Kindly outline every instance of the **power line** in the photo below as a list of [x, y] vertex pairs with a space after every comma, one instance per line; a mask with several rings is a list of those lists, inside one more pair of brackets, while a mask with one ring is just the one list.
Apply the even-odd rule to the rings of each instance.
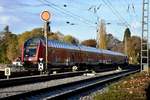
[[[108, 3], [112, 9], [113, 11], [114, 9], [114, 11], [121, 20], [126, 23], [126, 26], [131, 27], [130, 25], [120, 14], [113, 6], [109, 0], [107, 0]], [[105, 0], [103, 0], [103, 1], [104, 1]]]
[[125, 3], [125, 7], [127, 3], [127, 7], [126, 12], [128, 13], [130, 21], [131, 19], [132, 21], [132, 15], [130, 13], [130, 2], [126, 1], [128, 0], [123, 0]]
[[101, 0], [105, 3], [106, 7], [107, 5], [108, 7], [112, 12], [121, 22], [121, 23], [127, 27], [130, 27], [130, 25], [124, 21], [114, 9], [113, 7], [104, 0]]
[[16, 5], [23, 7], [23, 6], [28, 7], [42, 7], [43, 5], [44, 4], [39, 4], [33, 5], [25, 3], [21, 3], [17, 2]]
[[138, 18], [138, 14], [137, 16], [135, 6], [133, 0], [132, 1], [132, 6], [134, 13], [135, 16], [134, 16], [136, 20]]
[[[130, 17], [132, 17], [132, 13], [135, 15], [133, 17], [137, 20], [138, 19], [138, 15], [136, 14], [136, 10], [135, 5], [133, 1], [134, 0], [132, 0], [129, 2], [126, 0], [123, 1], [128, 4], [128, 7], [127, 12], [128, 12]], [[130, 13], [131, 13], [131, 14], [130, 15]]]
[[[139, 22], [138, 17], [138, 15], [136, 13], [136, 8], [134, 3], [133, 0], [129, 0], [131, 1], [129, 2], [126, 1], [128, 0], [125, 0], [125, 4], [126, 2], [128, 3], [128, 6], [127, 12], [129, 15], [129, 19], [130, 17], [131, 23], [135, 22], [133, 23], [138, 22]], [[137, 28], [135, 26], [137, 25], [135, 24], [131, 24], [131, 29], [132, 27], [133, 32], [135, 32], [135, 28]], [[140, 21], [140, 23], [141, 23], [141, 22]]]
[[[92, 26], [94, 25], [93, 22], [90, 22], [89, 20], [82, 18], [82, 17], [72, 13], [73, 12], [67, 11], [64, 9], [55, 4], [50, 2], [46, 0], [40, 0], [41, 3], [52, 8], [53, 9], [60, 12], [65, 15], [67, 15], [75, 19], [77, 19], [81, 21], [86, 24], [93, 24], [93, 25], [91, 26], [94, 27], [96, 26]], [[43, 1], [44, 1], [44, 2], [43, 3]]]
[[[106, 0], [102, 0], [107, 7], [108, 5], [108, 7], [112, 12], [115, 16], [119, 18], [122, 24], [123, 23], [124, 24], [124, 22], [122, 22], [122, 20], [120, 18], [115, 12], [112, 8], [112, 7], [107, 4], [108, 3], [104, 1]], [[126, 25], [125, 24], [125, 26], [126, 26]]]

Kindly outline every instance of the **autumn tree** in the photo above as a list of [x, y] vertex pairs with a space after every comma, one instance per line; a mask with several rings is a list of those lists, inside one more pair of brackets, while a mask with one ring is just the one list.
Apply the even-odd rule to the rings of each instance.
[[17, 56], [18, 58], [19, 53], [18, 52], [19, 48], [18, 50], [18, 40], [17, 35], [16, 35], [9, 31], [9, 26], [6, 26], [3, 31], [4, 36], [1, 38], [0, 43], [0, 58], [1, 56], [0, 61], [2, 63], [11, 63], [11, 61], [13, 61]]
[[114, 51], [122, 53], [124, 53], [124, 47], [123, 43], [118, 43], [116, 46], [115, 44], [111, 50]]
[[9, 26], [7, 24], [4, 29], [4, 33], [9, 33], [10, 31], [9, 30]]
[[7, 56], [10, 62], [11, 61], [12, 62], [13, 61], [18, 57], [20, 53], [19, 54], [19, 49], [18, 44], [17, 35], [13, 34], [11, 34], [8, 38], [7, 44], [8, 42], [7, 51], [6, 49]]
[[57, 34], [53, 32], [52, 32], [48, 34], [48, 39], [55, 40], [59, 40], [59, 38]]
[[134, 36], [132, 36], [132, 37], [128, 39], [128, 43], [127, 48], [128, 46], [128, 49], [127, 53], [128, 51], [128, 55], [130, 62], [130, 63], [134, 64], [138, 64], [140, 60], [140, 54], [141, 46], [140, 48], [141, 44], [141, 40], [140, 37]]
[[21, 47], [25, 41], [26, 40], [32, 37], [39, 37], [44, 35], [43, 30], [42, 28], [36, 28], [30, 31], [27, 31], [21, 34], [18, 39], [19, 45], [19, 47]]
[[70, 35], [66, 35], [65, 37], [64, 35], [63, 41], [69, 43], [73, 44], [77, 44], [78, 42], [78, 40], [77, 40], [73, 37]]
[[125, 39], [127, 39], [131, 37], [131, 33], [129, 28], [126, 28], [124, 34], [123, 42], [125, 42]]
[[[19, 42], [19, 43], [20, 48], [25, 41], [26, 40], [33, 37], [43, 37], [44, 35], [43, 29], [41, 28], [36, 28], [30, 31], [27, 31], [23, 33], [20, 35], [18, 40]], [[48, 38], [48, 39], [55, 40], [60, 40], [60, 36], [62, 38], [60, 35], [62, 34], [59, 32], [50, 32], [47, 34]]]
[[97, 44], [95, 39], [87, 39], [89, 40], [85, 40], [80, 43], [83, 45], [92, 47], [96, 47]]
[[[117, 49], [115, 50], [119, 51], [122, 50], [117, 47], [121, 47], [121, 41], [119, 40], [111, 34], [109, 33], [110, 34], [106, 34], [106, 38], [107, 48], [108, 50]], [[115, 49], [115, 47], [116, 47], [116, 48]]]
[[123, 44], [124, 42], [124, 52], [127, 56], [128, 54], [128, 40], [130, 39], [131, 35], [130, 29], [128, 28], [127, 27], [124, 33]]
[[101, 21], [98, 33], [98, 39], [97, 37], [98, 41], [98, 48], [106, 49], [106, 29], [104, 20], [101, 20]]
[[0, 63], [9, 63], [9, 59], [7, 58], [6, 51], [7, 49], [6, 45], [3, 40], [0, 40]]

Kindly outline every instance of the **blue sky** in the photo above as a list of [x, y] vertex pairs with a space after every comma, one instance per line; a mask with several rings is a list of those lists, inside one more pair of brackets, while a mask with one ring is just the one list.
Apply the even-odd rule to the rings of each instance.
[[[51, 12], [52, 13], [51, 26], [51, 30], [54, 32], [59, 31], [65, 35], [70, 34], [77, 38], [81, 41], [83, 40], [92, 38], [92, 39], [96, 38], [96, 29], [97, 15], [100, 19], [104, 19], [106, 23], [112, 23], [110, 24], [106, 24], [107, 33], [111, 33], [112, 34], [117, 38], [121, 40], [122, 40], [124, 33], [125, 28], [127, 27], [126, 24], [128, 24], [128, 27], [131, 29], [132, 35], [136, 35], [140, 36], [141, 32], [141, 24], [142, 4], [142, 0], [0, 0], [0, 30], [1, 32], [5, 25], [9, 25], [10, 29], [13, 33], [20, 34], [25, 31], [29, 31], [34, 28], [43, 26], [43, 22], [40, 18], [40, 14], [43, 10], [47, 10]], [[97, 9], [95, 8], [99, 8], [96, 12], [95, 14], [93, 9]], [[69, 24], [65, 23], [67, 22], [71, 22]]]

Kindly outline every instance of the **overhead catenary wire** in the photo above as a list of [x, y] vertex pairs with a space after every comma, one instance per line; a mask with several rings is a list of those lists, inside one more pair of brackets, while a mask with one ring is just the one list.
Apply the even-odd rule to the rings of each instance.
[[94, 22], [92, 22], [84, 18], [82, 18], [82, 17], [72, 13], [72, 12], [66, 10], [53, 3], [49, 2], [51, 1], [43, 0], [39, 0], [41, 3], [52, 8], [53, 9], [60, 12], [65, 15], [70, 16], [72, 18], [80, 20], [82, 23], [87, 24], [89, 25], [90, 23], [90, 27], [93, 26], [91, 27], [95, 27]]
[[121, 23], [126, 26], [128, 25], [125, 25], [121, 18], [117, 15], [110, 5], [106, 4], [108, 3], [104, 1], [106, 0], [102, 0], [104, 4], [108, 7], [115, 16], [119, 18], [118, 19], [122, 22]]
[[128, 6], [127, 11], [130, 17], [132, 17], [133, 15], [134, 19], [136, 19], [137, 22], [138, 18], [138, 17], [135, 5], [133, 0], [129, 0], [131, 1], [129, 2], [126, 0], [124, 0], [126, 4], [127, 2]]
[[[137, 22], [141, 23], [138, 18], [138, 15], [136, 13], [136, 8], [134, 3], [133, 0], [127, 1], [128, 0], [124, 0], [126, 4], [127, 2], [128, 6], [127, 12], [129, 16], [130, 20], [132, 24], [131, 23], [131, 27], [133, 31], [134, 33], [136, 29], [136, 26]], [[134, 24], [133, 25], [133, 23], [134, 23]]]
[[[109, 8], [111, 8], [111, 9], [114, 13], [120, 20], [121, 22], [122, 20], [123, 24], [124, 22], [126, 27], [132, 27], [130, 25], [121, 15], [113, 6], [109, 0], [104, 1], [105, 0], [103, 0], [106, 4], [107, 3], [107, 6], [108, 4]], [[107, 1], [107, 2], [106, 2], [106, 1]]]
[[[97, 26], [94, 26], [94, 22], [91, 21], [91, 23], [89, 20], [85, 19], [80, 16], [78, 16], [70, 12], [66, 11], [64, 11], [66, 10], [53, 3], [52, 4], [48, 1], [46, 0], [44, 0], [48, 2], [46, 3], [47, 2], [43, 2], [43, 0], [39, 0], [40, 4], [34, 4], [36, 5], [30, 4], [18, 3], [15, 5], [26, 7], [37, 7], [48, 6], [55, 10], [56, 12], [57, 10], [57, 13], [65, 15], [67, 15], [67, 17], [68, 19], [70, 15], [70, 18], [72, 18], [80, 20], [81, 23], [87, 24], [87, 26], [91, 28], [95, 28]], [[39, 13], [35, 13], [26, 11], [21, 11], [27, 14], [31, 14], [36, 16], [40, 14]], [[79, 24], [73, 23], [70, 24], [73, 25], [77, 25]], [[15, 9], [14, 7], [13, 9]]]
[[36, 4], [32, 5], [34, 4], [21, 3], [17, 2], [16, 5], [23, 7], [42, 7], [44, 5], [42, 4]]

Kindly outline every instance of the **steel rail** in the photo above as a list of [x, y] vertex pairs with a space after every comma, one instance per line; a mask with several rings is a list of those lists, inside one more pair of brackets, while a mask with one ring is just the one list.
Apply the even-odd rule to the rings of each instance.
[[52, 74], [36, 75], [32, 76], [21, 77], [6, 79], [1, 79], [0, 82], [0, 88], [2, 88], [14, 86], [27, 84], [39, 82], [42, 82], [50, 80], [63, 78], [76, 76], [81, 75], [85, 73], [88, 73], [92, 71], [79, 71], [77, 72], [68, 72], [64, 73]]
[[23, 99], [22, 97], [32, 97], [39, 94], [39, 96], [42, 92], [45, 93], [47, 91], [57, 90], [58, 89], [63, 87], [64, 88], [68, 88], [66, 87], [71, 86], [83, 83], [83, 82], [86, 83], [91, 81], [92, 83], [84, 85], [75, 89], [71, 90], [67, 90], [67, 91], [52, 95], [48, 97], [44, 98], [44, 99], [48, 100], [46, 99], [50, 100], [48, 99], [56, 99], [70, 95], [74, 93], [76, 93], [80, 91], [96, 85], [110, 82], [111, 81], [122, 77], [127, 75], [135, 73], [141, 71], [139, 70], [131, 70], [129, 71], [125, 71], [111, 74], [100, 76], [93, 77], [83, 80], [73, 82], [57, 85], [58, 86], [49, 87], [37, 90], [31, 91], [30, 91], [20, 94], [7, 97], [3, 98], [6, 99], [18, 99], [22, 98]]

